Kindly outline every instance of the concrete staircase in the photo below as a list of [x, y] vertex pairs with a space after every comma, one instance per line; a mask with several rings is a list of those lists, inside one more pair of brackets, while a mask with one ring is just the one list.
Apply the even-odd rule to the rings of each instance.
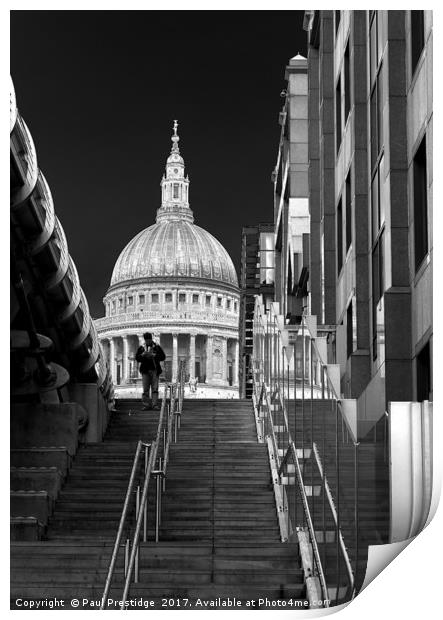
[[[154, 542], [153, 508], [148, 513], [148, 542], [140, 544], [140, 582], [131, 586], [129, 598], [140, 602], [131, 608], [178, 609], [276, 608], [272, 604], [294, 609], [293, 604], [304, 605], [305, 588], [297, 543], [282, 544], [280, 540], [266, 446], [257, 442], [251, 401], [227, 400], [192, 400], [185, 403], [178, 443], [171, 448], [159, 543]], [[103, 443], [86, 446], [79, 451], [58, 500], [44, 542], [12, 543], [11, 578], [11, 599], [56, 597], [66, 599], [67, 609], [72, 598], [79, 598], [81, 610], [96, 608], [102, 593], [137, 440], [153, 440], [159, 416], [153, 412], [141, 412], [139, 403], [120, 402], [119, 411], [114, 414]], [[119, 556], [109, 598], [118, 601], [123, 591], [123, 549]], [[133, 527], [134, 516], [130, 515], [129, 528]], [[112, 601], [107, 608], [119, 608]], [[153, 483], [150, 494], [153, 500]]]

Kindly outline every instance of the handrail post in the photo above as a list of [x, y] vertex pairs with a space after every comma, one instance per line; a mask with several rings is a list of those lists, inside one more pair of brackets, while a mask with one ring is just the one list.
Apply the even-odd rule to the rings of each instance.
[[[136, 553], [138, 549], [141, 527], [142, 524], [141, 513], [139, 513], [136, 523], [135, 534], [134, 532], [133, 543], [128, 568], [128, 573], [125, 580], [125, 585], [121, 603], [121, 609], [125, 609], [125, 605], [127, 598], [130, 585], [131, 574], [134, 564]], [[144, 481], [141, 502], [141, 506], [145, 506], [147, 498], [148, 485], [157, 450], [158, 442], [153, 442], [151, 451], [147, 474]]]
[[128, 538], [126, 539], [125, 548], [125, 556], [124, 571], [125, 577], [127, 576], [129, 560], [130, 546], [130, 539]]
[[[161, 482], [158, 472], [156, 475], [156, 517], [155, 538], [155, 542], [158, 544], [159, 540], [160, 514], [161, 490], [160, 486]], [[159, 460], [160, 465], [159, 466], [159, 471], [161, 468], [161, 457]]]
[[137, 468], [142, 445], [141, 439], [137, 444], [136, 452], [134, 457], [133, 464], [126, 494], [117, 534], [108, 570], [104, 591], [102, 597], [101, 605], [100, 609], [104, 609], [109, 591], [119, 549], [129, 505], [135, 478]]
[[[138, 584], [139, 578], [139, 546], [137, 543], [137, 549], [135, 557], [135, 561], [134, 582]], [[136, 492], [136, 520], [138, 520], [139, 513], [140, 509], [140, 487], [138, 484]]]
[[[148, 514], [148, 509], [147, 500], [146, 503], [144, 507], [143, 536], [143, 542], [147, 542], [147, 536]], [[144, 457], [144, 471], [145, 477], [147, 472], [149, 459], [149, 444], [145, 444]]]

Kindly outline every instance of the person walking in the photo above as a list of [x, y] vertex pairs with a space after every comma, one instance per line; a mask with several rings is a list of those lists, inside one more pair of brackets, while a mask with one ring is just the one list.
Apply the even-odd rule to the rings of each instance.
[[146, 344], [139, 347], [136, 354], [136, 361], [140, 363], [139, 370], [142, 376], [143, 391], [142, 396], [143, 410], [160, 409], [158, 402], [158, 396], [159, 376], [162, 372], [162, 368], [160, 362], [164, 361], [166, 357], [164, 352], [160, 345], [154, 342], [151, 333], [142, 334]]

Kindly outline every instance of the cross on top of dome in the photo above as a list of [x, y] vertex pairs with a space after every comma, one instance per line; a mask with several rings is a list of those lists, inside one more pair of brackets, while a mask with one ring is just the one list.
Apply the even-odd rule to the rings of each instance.
[[174, 123], [173, 128], [174, 133], [171, 138], [171, 139], [173, 143], [171, 151], [171, 153], [179, 153], [178, 141], [180, 140], [180, 139], [177, 133], [178, 125], [178, 121], [174, 119]]

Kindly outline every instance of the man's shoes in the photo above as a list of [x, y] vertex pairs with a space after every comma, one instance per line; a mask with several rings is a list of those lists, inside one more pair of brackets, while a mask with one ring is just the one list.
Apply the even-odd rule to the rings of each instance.
[[146, 405], [142, 407], [142, 411], [152, 410], [152, 407], [150, 406], [146, 406]]

